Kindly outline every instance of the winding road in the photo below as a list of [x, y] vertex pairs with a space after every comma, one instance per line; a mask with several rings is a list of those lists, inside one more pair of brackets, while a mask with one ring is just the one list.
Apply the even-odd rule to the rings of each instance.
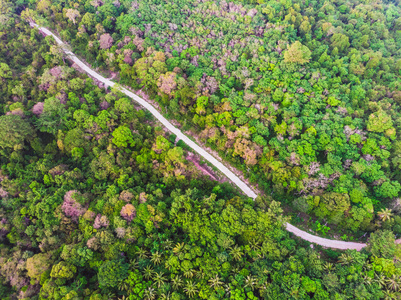
[[[196, 152], [202, 156], [206, 160], [212, 164], [224, 174], [248, 196], [254, 199], [258, 196], [251, 188], [236, 175], [223, 164], [210, 154], [190, 139], [180, 130], [171, 123], [163, 116], [150, 104], [140, 97], [123, 87], [119, 90], [128, 96], [145, 108], [171, 132], [184, 142]], [[303, 231], [288, 223], [286, 223], [286, 230], [307, 241], [313, 243], [326, 247], [345, 250], [346, 249], [354, 249], [359, 251], [367, 245], [363, 243], [347, 242], [327, 239], [315, 236]], [[48, 29], [40, 26], [33, 22], [29, 22], [32, 27], [37, 27], [43, 34], [53, 36], [55, 40], [61, 47], [67, 55], [70, 60], [71, 60], [90, 76], [102, 82], [107, 86], [112, 87], [117, 84], [110, 80], [105, 78], [90, 68], [86, 65], [72, 53], [60, 39]]]

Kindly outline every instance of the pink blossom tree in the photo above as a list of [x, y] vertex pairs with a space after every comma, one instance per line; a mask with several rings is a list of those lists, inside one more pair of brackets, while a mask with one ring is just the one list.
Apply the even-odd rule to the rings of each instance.
[[110, 34], [106, 33], [100, 36], [100, 48], [103, 49], [108, 49], [112, 46], [114, 41]]
[[64, 201], [61, 207], [62, 210], [67, 217], [71, 217], [73, 221], [77, 222], [80, 216], [81, 216], [85, 213], [86, 209], [85, 207], [84, 207], [73, 198], [77, 196], [75, 195], [79, 195], [79, 192], [75, 190], [71, 190], [66, 193], [64, 197]]
[[107, 228], [109, 225], [109, 221], [107, 217], [102, 215], [98, 214], [95, 219], [93, 226], [95, 229], [99, 229], [99, 228], [103, 227]]
[[165, 74], [160, 76], [157, 84], [161, 91], [165, 93], [170, 96], [172, 95], [172, 93], [177, 86], [176, 77], [177, 74], [173, 72], [168, 72]]
[[38, 116], [43, 113], [44, 102], [39, 102], [35, 104], [32, 109], [33, 115], [34, 113], [37, 117]]
[[121, 209], [120, 213], [121, 217], [122, 217], [129, 222], [131, 222], [136, 215], [136, 211], [135, 207], [131, 204], [127, 204]]

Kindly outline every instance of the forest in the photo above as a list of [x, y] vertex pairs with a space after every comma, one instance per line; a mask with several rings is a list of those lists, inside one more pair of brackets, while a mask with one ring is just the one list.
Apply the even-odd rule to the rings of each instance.
[[[401, 230], [400, 182], [401, 152], [399, 106], [401, 102], [401, 9], [398, 2], [367, 1], [223, 1], [39, 0], [0, 1], [0, 299], [147, 299], [401, 299], [401, 246], [394, 241]], [[261, 192], [255, 201], [243, 195], [228, 182], [202, 172], [190, 149], [157, 123], [152, 116], [116, 89], [108, 89], [84, 74], [69, 62], [55, 42], [29, 26], [30, 19], [52, 29], [92, 66], [113, 76], [122, 84], [144, 92], [184, 131], [190, 133], [241, 171]], [[282, 225], [295, 215], [311, 217], [349, 235], [368, 235], [367, 246], [361, 252], [326, 249], [295, 238]]]
[[395, 215], [401, 210], [399, 198], [401, 154], [399, 105], [401, 101], [401, 9], [396, 2], [366, 1], [252, 1], [238, 2], [189, 0], [181, 1], [56, 1], [41, 0], [29, 5], [21, 15], [26, 18], [33, 18], [56, 30], [62, 39], [69, 42], [74, 51], [96, 67], [116, 73], [121, 83], [144, 91], [186, 131], [197, 137], [237, 168], [262, 192], [283, 203], [294, 216], [312, 216], [316, 220], [357, 236], [383, 227], [401, 235], [401, 219]]

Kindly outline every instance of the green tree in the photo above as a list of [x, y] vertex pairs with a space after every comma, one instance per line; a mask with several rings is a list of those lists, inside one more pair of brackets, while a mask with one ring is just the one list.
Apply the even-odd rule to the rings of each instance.
[[56, 278], [64, 279], [68, 280], [73, 278], [77, 270], [75, 266], [69, 264], [66, 262], [62, 261], [57, 264], [53, 266], [50, 275], [51, 277]]
[[294, 42], [296, 43], [291, 44], [291, 46], [287, 46], [287, 50], [284, 53], [284, 62], [291, 63], [296, 63], [301, 65], [307, 63], [311, 58], [311, 52], [308, 47], [303, 45], [298, 41]]
[[42, 274], [50, 269], [51, 265], [50, 255], [45, 253], [39, 253], [27, 259], [26, 264], [27, 273], [29, 277], [35, 280], [39, 280], [40, 279]]
[[11, 149], [18, 150], [24, 148], [24, 141], [31, 139], [34, 137], [35, 132], [30, 124], [19, 116], [10, 114], [11, 115], [6, 115], [0, 116], [0, 147], [3, 149]]
[[43, 113], [38, 117], [37, 124], [42, 132], [47, 132], [52, 134], [56, 134], [60, 129], [64, 129], [65, 124], [67, 120], [67, 111], [65, 105], [60, 102], [60, 100], [55, 97], [51, 97], [44, 100]]
[[133, 140], [133, 136], [131, 130], [126, 125], [122, 125], [117, 128], [116, 128], [112, 134], [113, 136], [112, 142], [118, 147], [120, 148], [124, 147], [124, 148], [129, 146], [133, 147], [135, 145], [135, 141]]
[[368, 131], [377, 132], [381, 133], [393, 127], [393, 122], [390, 116], [383, 111], [384, 110], [380, 110], [370, 115], [368, 120], [367, 127]]
[[395, 252], [397, 247], [395, 243], [395, 238], [393, 232], [386, 230], [378, 231], [371, 234], [368, 242], [367, 249], [369, 251], [374, 255], [378, 257], [382, 257], [388, 259], [393, 259]]
[[99, 268], [98, 274], [98, 278], [99, 286], [103, 289], [107, 290], [108, 289], [116, 288], [121, 281], [127, 279], [128, 275], [129, 265], [121, 260], [114, 260], [110, 261], [105, 261]]

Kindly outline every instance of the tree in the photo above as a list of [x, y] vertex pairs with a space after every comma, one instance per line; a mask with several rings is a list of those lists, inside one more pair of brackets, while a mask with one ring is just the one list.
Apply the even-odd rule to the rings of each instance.
[[56, 134], [59, 129], [64, 129], [65, 123], [66, 123], [67, 111], [65, 107], [57, 97], [51, 97], [44, 100], [43, 111], [40, 115], [36, 123], [40, 128], [41, 132], [47, 132], [52, 134]]
[[72, 279], [77, 270], [75, 266], [69, 264], [66, 262], [62, 261], [57, 264], [53, 266], [51, 271], [50, 276], [54, 278], [66, 279], [67, 280]]
[[70, 8], [66, 10], [66, 16], [67, 16], [69, 20], [73, 22], [73, 24], [76, 24], [76, 18], [79, 17], [80, 17], [80, 15], [79, 11], [75, 9]]
[[335, 33], [331, 38], [331, 46], [333, 49], [336, 48], [341, 52], [345, 51], [350, 45], [349, 41], [349, 37], [341, 33]]
[[12, 78], [12, 73], [10, 67], [5, 63], [1, 62], [0, 65], [0, 79], [2, 79], [4, 80]]
[[48, 271], [52, 265], [52, 263], [50, 259], [49, 261], [50, 255], [46, 253], [39, 253], [27, 259], [26, 263], [26, 267], [28, 276], [34, 280], [40, 280], [41, 276], [44, 272]]
[[367, 126], [368, 131], [377, 132], [381, 133], [393, 127], [393, 122], [390, 116], [386, 114], [383, 110], [380, 110], [376, 112], [371, 114], [368, 121]]
[[34, 136], [35, 132], [29, 123], [18, 115], [11, 115], [6, 115], [0, 116], [0, 147], [3, 149], [12, 149], [16, 150], [24, 148], [24, 141], [32, 139]]
[[81, 24], [83, 24], [86, 28], [86, 29], [90, 31], [94, 31], [95, 29], [96, 24], [96, 20], [94, 14], [87, 12], [83, 15], [83, 16], [81, 20]]
[[98, 280], [100, 288], [107, 290], [109, 289], [116, 288], [121, 281], [125, 280], [128, 276], [129, 265], [121, 260], [111, 260], [113, 261], [108, 261], [104, 263], [99, 267], [98, 276]]
[[384, 183], [379, 186], [375, 186], [374, 189], [375, 192], [377, 196], [385, 198], [392, 198], [397, 197], [401, 189], [401, 186], [399, 182], [398, 181], [394, 181], [388, 182], [390, 181], [385, 181]]
[[378, 257], [382, 257], [388, 259], [393, 259], [396, 249], [395, 239], [394, 235], [391, 231], [387, 230], [377, 231], [371, 234], [368, 242], [367, 249], [369, 251], [374, 255]]
[[215, 289], [221, 287], [219, 286], [223, 285], [223, 283], [220, 279], [218, 275], [217, 275], [208, 281], [210, 286]]
[[287, 49], [284, 53], [284, 62], [289, 63], [296, 63], [301, 65], [307, 63], [311, 58], [311, 52], [308, 47], [307, 47], [303, 45], [298, 41], [294, 42], [296, 43], [291, 44], [291, 46], [287, 45]]
[[112, 134], [113, 136], [112, 142], [118, 147], [120, 148], [124, 147], [125, 148], [129, 146], [133, 147], [135, 145], [135, 141], [133, 140], [133, 136], [131, 131], [126, 125], [122, 125], [115, 129]]
[[329, 217], [330, 221], [335, 223], [339, 223], [344, 217], [344, 212], [347, 211], [350, 206], [349, 194], [344, 193], [329, 192], [322, 195], [319, 205], [318, 209], [316, 209], [316, 215], [320, 217], [325, 217], [325, 216]]
[[160, 90], [170, 96], [172, 96], [172, 92], [176, 89], [177, 86], [176, 79], [177, 74], [173, 72], [167, 72], [166, 74], [162, 74], [159, 78], [157, 84]]
[[385, 208], [378, 212], [378, 215], [382, 221], [390, 220], [393, 215], [392, 210], [387, 208]]
[[195, 296], [196, 295], [198, 291], [196, 287], [197, 285], [193, 281], [189, 280], [186, 284], [184, 288], [185, 293], [191, 298]]
[[103, 49], [108, 49], [113, 45], [113, 41], [114, 41], [110, 34], [106, 33], [100, 36], [100, 48]]
[[121, 217], [122, 217], [129, 222], [131, 222], [136, 215], [136, 210], [134, 206], [131, 204], [129, 203], [122, 207], [122, 208], [120, 212]]

